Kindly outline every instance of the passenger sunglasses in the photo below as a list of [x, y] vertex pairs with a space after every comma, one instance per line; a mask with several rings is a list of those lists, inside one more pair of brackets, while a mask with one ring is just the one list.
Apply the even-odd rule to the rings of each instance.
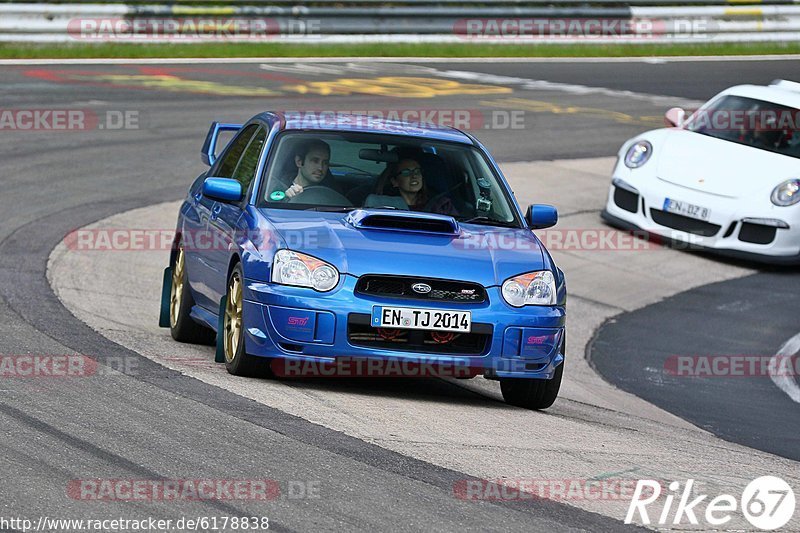
[[411, 169], [405, 169], [397, 173], [395, 177], [401, 177], [422, 176], [422, 169], [419, 167]]

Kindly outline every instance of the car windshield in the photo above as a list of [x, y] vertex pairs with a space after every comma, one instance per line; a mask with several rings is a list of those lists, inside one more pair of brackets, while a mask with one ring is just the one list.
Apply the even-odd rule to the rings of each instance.
[[462, 221], [478, 224], [519, 227], [519, 221], [509, 194], [479, 150], [475, 147], [457, 143], [361, 132], [289, 132], [280, 135], [271, 156], [259, 195], [259, 206], [284, 209], [309, 209], [323, 211], [346, 211], [361, 207], [416, 211], [450, 215]]
[[800, 110], [770, 102], [739, 96], [728, 95], [710, 103], [693, 114], [688, 120], [686, 128], [690, 131], [768, 151], [774, 152], [800, 159]]

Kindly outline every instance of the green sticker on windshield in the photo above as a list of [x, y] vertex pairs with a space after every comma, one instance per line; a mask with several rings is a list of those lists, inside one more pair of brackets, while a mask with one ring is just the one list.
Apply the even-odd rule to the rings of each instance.
[[283, 200], [286, 196], [286, 194], [282, 191], [275, 191], [270, 194], [270, 200], [275, 201], [279, 201]]

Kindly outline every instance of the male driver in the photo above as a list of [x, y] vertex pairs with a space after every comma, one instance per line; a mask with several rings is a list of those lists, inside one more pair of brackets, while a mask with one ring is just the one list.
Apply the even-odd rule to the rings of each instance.
[[307, 186], [328, 186], [333, 188], [329, 180], [325, 180], [328, 174], [330, 158], [330, 146], [320, 139], [311, 139], [300, 144], [295, 152], [294, 161], [297, 168], [297, 172], [294, 178], [285, 190], [286, 198], [292, 198], [302, 193]]

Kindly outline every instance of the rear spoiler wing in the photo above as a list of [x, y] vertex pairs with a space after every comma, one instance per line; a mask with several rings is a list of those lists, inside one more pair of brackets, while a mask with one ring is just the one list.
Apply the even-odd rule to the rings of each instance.
[[221, 132], [226, 131], [238, 131], [242, 128], [242, 124], [236, 124], [212, 122], [201, 151], [201, 158], [204, 163], [209, 166], [213, 165], [216, 160], [216, 151], [218, 138]]

